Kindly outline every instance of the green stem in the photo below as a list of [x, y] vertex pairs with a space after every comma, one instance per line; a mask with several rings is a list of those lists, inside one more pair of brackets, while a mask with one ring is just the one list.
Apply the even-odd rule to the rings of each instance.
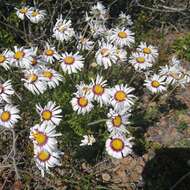
[[94, 125], [107, 121], [107, 119], [103, 119], [93, 122], [87, 124], [87, 126], [91, 126]]

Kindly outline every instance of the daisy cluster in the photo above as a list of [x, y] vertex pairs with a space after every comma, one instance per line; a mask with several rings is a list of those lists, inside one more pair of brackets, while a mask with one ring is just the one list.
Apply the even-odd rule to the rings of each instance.
[[129, 63], [131, 63], [136, 71], [143, 74], [144, 73], [146, 78], [144, 82], [144, 86], [152, 93], [154, 94], [158, 94], [163, 92], [167, 92], [168, 88], [173, 87], [185, 87], [190, 81], [190, 71], [186, 70], [182, 65], [182, 61], [178, 60], [174, 55], [171, 59], [168, 64], [164, 66], [160, 66], [157, 73], [154, 73], [153, 69], [151, 68], [156, 64], [158, 57], [158, 50], [155, 46], [149, 45], [145, 44], [147, 43], [141, 42], [139, 46], [137, 47], [136, 52], [133, 52], [129, 59]]
[[[15, 46], [13, 50], [7, 50], [3, 51], [0, 55], [1, 66], [6, 70], [11, 70], [11, 68], [15, 68], [22, 72], [24, 77], [20, 80], [24, 82], [24, 87], [30, 91], [35, 95], [43, 94], [46, 90], [54, 88], [59, 85], [59, 83], [63, 81], [63, 76], [56, 71], [50, 66], [54, 61], [54, 59], [58, 59], [59, 55], [56, 53], [55, 49], [50, 47], [47, 43], [41, 55], [37, 54], [39, 48], [25, 48], [23, 47], [19, 48]], [[60, 164], [60, 156], [64, 154], [58, 150], [56, 137], [61, 135], [60, 133], [56, 133], [56, 128], [60, 123], [62, 117], [61, 114], [61, 110], [59, 106], [56, 106], [55, 102], [50, 101], [44, 108], [40, 105], [36, 105], [37, 111], [40, 117], [40, 123], [36, 125], [31, 128], [30, 137], [33, 141], [34, 147], [34, 159], [37, 166], [41, 171], [43, 177], [45, 172], [49, 172], [49, 168], [54, 167]], [[11, 81], [9, 80], [3, 83], [0, 83], [0, 126], [2, 126], [10, 128], [14, 127], [20, 118], [19, 113], [18, 107], [11, 104], [11, 97], [15, 92], [11, 85]]]
[[[103, 4], [99, 2], [91, 7], [90, 11], [85, 13], [85, 26], [79, 27], [79, 31], [75, 31], [70, 19], [60, 14], [55, 22], [50, 38], [45, 42], [38, 47], [15, 47], [10, 50], [7, 49], [0, 53], [0, 66], [7, 70], [15, 69], [21, 71], [21, 80], [25, 88], [35, 95], [39, 95], [51, 89], [58, 87], [64, 80], [62, 73], [69, 75], [79, 73], [83, 76], [84, 67], [90, 69], [97, 68], [98, 74], [87, 84], [83, 81], [76, 85], [76, 89], [70, 102], [74, 111], [78, 114], [87, 114], [93, 110], [96, 106], [105, 107], [109, 110], [107, 114], [106, 124], [109, 136], [105, 144], [107, 153], [115, 158], [121, 158], [129, 155], [132, 151], [132, 138], [128, 129], [131, 112], [137, 98], [134, 94], [135, 89], [127, 84], [120, 84], [109, 86], [102, 73], [106, 73], [115, 65], [126, 64], [132, 72], [136, 73], [145, 78], [144, 85], [152, 94], [165, 92], [171, 86], [178, 86], [183, 87], [190, 82], [190, 72], [183, 68], [181, 63], [177, 58], [173, 57], [167, 65], [160, 67], [157, 73], [153, 72], [155, 66], [158, 61], [158, 48], [145, 42], [136, 45], [135, 40], [135, 35], [132, 29], [133, 23], [130, 16], [122, 12], [119, 15], [115, 23], [110, 21], [109, 10], [105, 8]], [[62, 135], [56, 132], [56, 128], [60, 123], [62, 117], [61, 113], [61, 109], [55, 102], [49, 101], [46, 106], [36, 105], [36, 110], [40, 117], [40, 123], [35, 125], [31, 128], [30, 135], [34, 145], [34, 159], [43, 176], [50, 168], [60, 164], [60, 157], [63, 153], [58, 150], [56, 137]], [[17, 106], [12, 105], [11, 97], [15, 92], [9, 79], [8, 81], [0, 82], [0, 125], [7, 127], [14, 127], [20, 118]], [[24, 6], [16, 10], [16, 14], [21, 20], [28, 19], [33, 23], [44, 22], [46, 15], [46, 11], [34, 7]], [[84, 135], [81, 145], [91, 145], [96, 141], [92, 135]], [[75, 51], [66, 45], [74, 43]], [[88, 57], [92, 57], [91, 63]], [[59, 72], [54, 68], [59, 68]], [[64, 50], [59, 48], [63, 46]]]
[[26, 88], [34, 94], [43, 94], [46, 90], [51, 89], [56, 87], [60, 84], [59, 83], [63, 81], [63, 76], [56, 71], [51, 67], [50, 66], [52, 62], [53, 64], [54, 59], [59, 58], [59, 56], [54, 49], [50, 47], [48, 43], [47, 43], [43, 52], [40, 56], [38, 53], [38, 48], [33, 48], [35, 47], [29, 48], [20, 47], [15, 46], [13, 50], [7, 50], [3, 51], [0, 55], [0, 66], [4, 67], [4, 69], [8, 70], [12, 68], [16, 68], [20, 69], [23, 74], [23, 78], [21, 78], [21, 81], [25, 82], [24, 83], [24, 87]]
[[18, 106], [13, 105], [11, 99], [15, 92], [13, 88], [10, 80], [6, 81], [3, 81], [5, 82], [0, 81], [0, 126], [2, 126], [8, 128], [13, 128], [20, 118], [21, 118], [19, 114], [20, 112], [18, 108]]
[[57, 142], [58, 144], [56, 137], [61, 136], [61, 133], [56, 133], [56, 128], [60, 123], [62, 117], [61, 114], [62, 111], [59, 106], [56, 106], [55, 102], [49, 101], [46, 106], [42, 107], [41, 105], [36, 105], [36, 110], [40, 117], [40, 123], [33, 126], [30, 130], [30, 138], [33, 142], [34, 148], [34, 159], [37, 166], [41, 172], [42, 176], [44, 176], [44, 173], [47, 172], [49, 173], [49, 168], [50, 168], [61, 165], [60, 160], [60, 156], [63, 155], [63, 152], [60, 152], [57, 147]]
[[38, 24], [36, 23], [43, 22], [45, 19], [46, 15], [47, 15], [45, 10], [41, 10], [35, 7], [23, 6], [20, 8], [16, 8], [16, 14], [21, 20], [28, 19], [30, 20], [30, 22], [34, 23]]
[[[91, 84], [86, 84], [83, 82], [76, 86], [77, 90], [74, 94], [74, 96], [71, 102], [74, 111], [75, 111], [79, 114], [85, 114], [90, 112], [94, 107], [94, 102], [96, 102], [100, 107], [104, 106], [111, 107], [108, 114], [107, 113], [108, 118], [106, 122], [107, 130], [110, 132], [110, 136], [106, 142], [106, 150], [108, 154], [116, 158], [121, 158], [126, 156], [132, 152], [132, 145], [129, 141], [133, 138], [126, 138], [126, 133], [129, 134], [129, 131], [127, 130], [127, 126], [129, 123], [128, 119], [130, 116], [130, 112], [136, 98], [131, 92], [135, 90], [127, 85], [122, 85], [124, 84], [114, 86], [113, 88], [109, 88], [106, 79], [105, 81], [101, 75], [97, 75], [96, 79], [91, 79]], [[92, 142], [96, 142], [95, 141], [92, 136], [85, 135], [82, 141], [81, 145], [92, 145]]]
[[168, 65], [162, 66], [159, 69], [157, 75], [156, 73], [152, 74], [151, 71], [148, 73], [147, 73], [144, 85], [151, 93], [156, 94], [162, 93], [168, 91], [170, 87], [177, 88], [175, 87], [180, 87], [184, 88], [190, 81], [190, 71], [186, 70], [182, 65], [181, 61], [179, 60], [174, 56], [173, 56]]
[[179, 60], [174, 56], [173, 56], [171, 60], [170, 60], [168, 65], [162, 66], [160, 67], [159, 74], [161, 77], [165, 77], [165, 81], [164, 81], [167, 86], [177, 86], [184, 88], [189, 82], [190, 84], [190, 71], [186, 69], [182, 66], [182, 62]]

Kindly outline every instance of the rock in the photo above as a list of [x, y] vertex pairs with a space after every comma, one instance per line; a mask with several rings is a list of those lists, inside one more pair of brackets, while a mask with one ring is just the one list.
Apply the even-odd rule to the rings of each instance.
[[114, 177], [116, 178], [113, 178], [112, 182], [116, 184], [121, 183], [123, 181], [118, 177]]
[[118, 165], [120, 164], [120, 160], [118, 159], [113, 158], [111, 159], [113, 164], [117, 166]]
[[184, 114], [180, 114], [178, 120], [179, 118], [179, 122], [184, 123], [182, 122], [186, 123], [190, 123], [190, 116]]
[[128, 165], [130, 164], [133, 158], [131, 156], [127, 156], [129, 157], [126, 157], [121, 160], [121, 164]]
[[144, 154], [143, 157], [146, 163], [149, 159], [149, 158], [148, 154]]
[[83, 162], [81, 166], [82, 169], [85, 170], [87, 169], [87, 166], [85, 162]]
[[107, 173], [103, 173], [102, 176], [103, 181], [108, 182], [111, 180], [111, 176]]
[[144, 162], [143, 158], [139, 158], [139, 165], [144, 167], [145, 166], [145, 162]]
[[137, 162], [134, 158], [130, 163], [129, 167], [131, 168], [129, 169], [134, 169], [136, 167], [137, 163]]
[[139, 165], [138, 165], [135, 170], [138, 174], [141, 174], [143, 171], [143, 167]]
[[126, 177], [126, 173], [125, 170], [124, 170], [121, 168], [115, 172], [117, 176], [118, 175], [120, 178], [124, 178], [123, 179]]
[[134, 182], [138, 182], [138, 181], [140, 177], [136, 172], [133, 172], [131, 176], [131, 180]]
[[189, 138], [190, 136], [190, 127], [186, 128], [184, 131], [185, 137]]
[[18, 180], [16, 181], [15, 182], [13, 188], [13, 190], [21, 190], [22, 188], [22, 182]]

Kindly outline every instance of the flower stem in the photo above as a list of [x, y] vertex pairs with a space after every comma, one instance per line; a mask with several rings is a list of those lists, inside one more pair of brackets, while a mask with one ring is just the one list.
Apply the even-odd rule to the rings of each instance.
[[100, 119], [102, 120], [95, 121], [87, 124], [87, 126], [90, 126], [98, 124], [106, 121], [108, 119]]

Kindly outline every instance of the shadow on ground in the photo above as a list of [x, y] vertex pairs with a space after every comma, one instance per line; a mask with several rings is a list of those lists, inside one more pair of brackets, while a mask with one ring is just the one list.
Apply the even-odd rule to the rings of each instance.
[[189, 190], [190, 188], [190, 173], [181, 181], [179, 182], [178, 180], [187, 174], [190, 170], [190, 149], [186, 148], [164, 148], [166, 149], [162, 149], [157, 152], [154, 158], [147, 162], [143, 172], [143, 177], [145, 184], [144, 190]]

